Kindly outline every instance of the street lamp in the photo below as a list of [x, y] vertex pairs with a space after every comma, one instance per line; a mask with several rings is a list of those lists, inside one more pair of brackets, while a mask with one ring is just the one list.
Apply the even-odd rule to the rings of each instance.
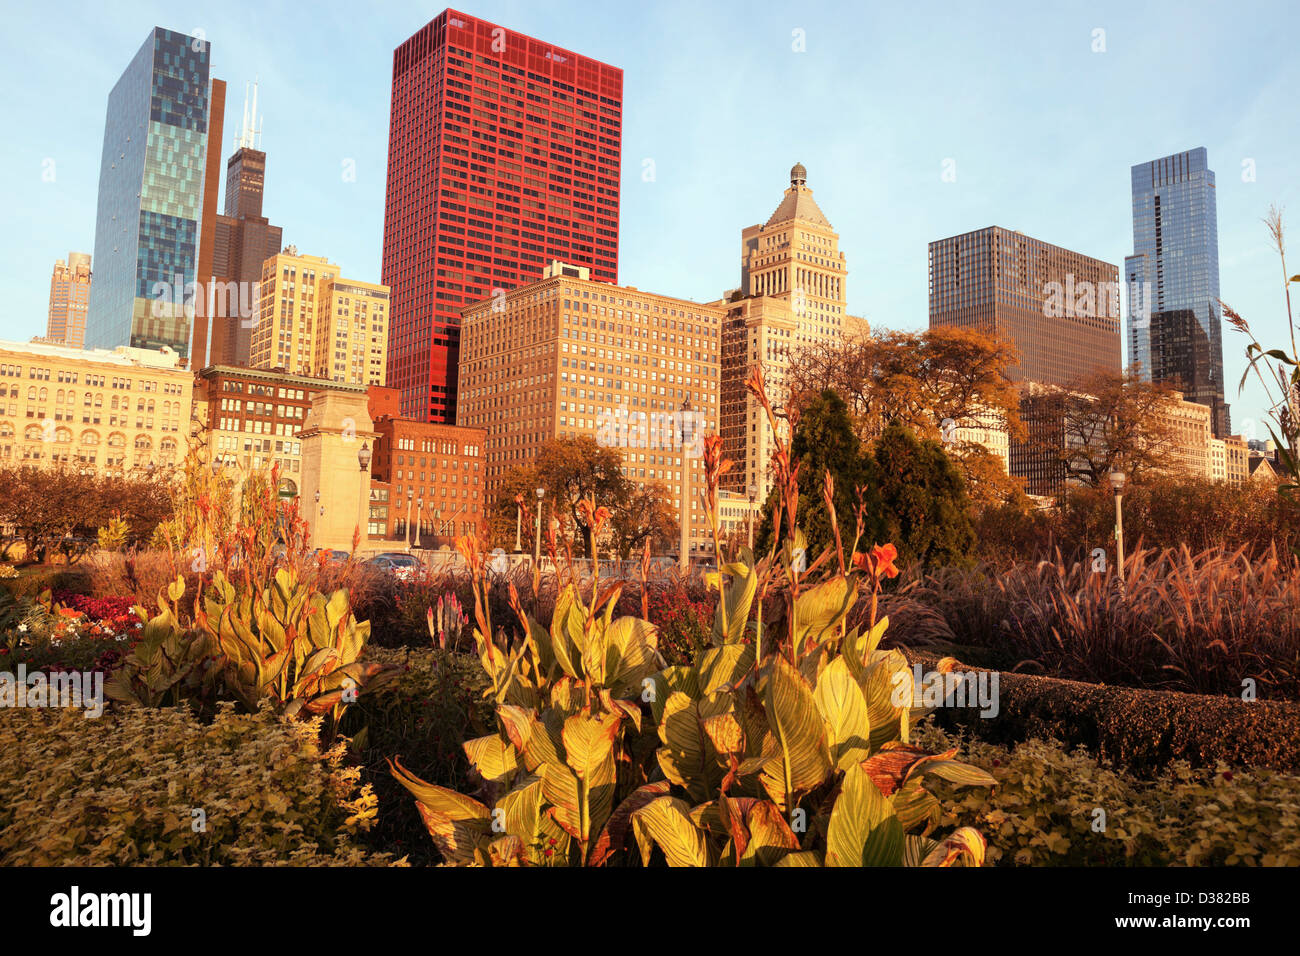
[[405, 524], [405, 528], [408, 551], [411, 551], [413, 540], [411, 526], [411, 513], [414, 497], [414, 490], [408, 486], [407, 497], [408, 501]]
[[535, 537], [534, 560], [534, 567], [540, 566], [540, 550], [541, 516], [542, 508], [545, 491], [544, 487], [539, 486], [535, 490], [537, 501], [536, 532]]
[[749, 498], [748, 537], [748, 546], [751, 552], [753, 548], [753, 531], [754, 505], [758, 490], [756, 483], [752, 483], [748, 486]]
[[417, 526], [415, 540], [415, 548], [422, 548], [423, 522], [423, 500], [421, 496], [416, 502], [417, 508]]
[[684, 575], [690, 572], [690, 530], [691, 512], [690, 489], [690, 468], [687, 452], [687, 423], [691, 409], [689, 395], [681, 405], [681, 442], [682, 488], [680, 514], [679, 571]]
[[[319, 505], [321, 499], [321, 495], [319, 490], [317, 490], [314, 496], [315, 502]], [[325, 508], [322, 504], [319, 509], [320, 514], [323, 516], [325, 512]]]
[[372, 459], [372, 452], [368, 445], [368, 441], [364, 441], [358, 453], [358, 459], [360, 466], [360, 470], [364, 472], [368, 470], [369, 465]]
[[1122, 494], [1126, 476], [1123, 471], [1113, 470], [1109, 473], [1109, 479], [1114, 491], [1115, 507], [1115, 532], [1119, 579], [1121, 590], [1125, 588], [1124, 568], [1125, 564], [1122, 517]]
[[522, 516], [522, 496], [517, 496], [516, 502], [517, 506], [516, 539], [516, 543], [515, 552], [519, 554], [522, 550], [521, 538]]

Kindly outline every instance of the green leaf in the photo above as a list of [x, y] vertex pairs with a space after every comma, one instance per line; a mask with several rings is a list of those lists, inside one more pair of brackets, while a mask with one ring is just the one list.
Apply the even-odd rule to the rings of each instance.
[[730, 575], [730, 580], [726, 583], [725, 600], [720, 599], [715, 610], [713, 633], [715, 644], [737, 644], [742, 641], [757, 587], [757, 577], [752, 568], [742, 563], [734, 562], [724, 566], [715, 578], [720, 585], [723, 575]]
[[831, 755], [839, 769], [844, 770], [866, 758], [870, 751], [870, 725], [866, 701], [844, 658], [840, 656], [835, 658], [821, 673], [814, 692], [814, 700], [825, 722]]
[[752, 668], [754, 661], [754, 645], [730, 643], [709, 648], [701, 654], [697, 668], [699, 679], [700, 695], [707, 695], [724, 686], [734, 686]]
[[499, 734], [490, 734], [485, 736], [464, 742], [463, 747], [470, 762], [483, 779], [496, 783], [508, 783], [513, 777], [518, 767], [516, 749], [507, 741], [503, 740]]
[[814, 700], [812, 690], [801, 674], [782, 657], [777, 655], [768, 679], [766, 689], [766, 711], [781, 752], [769, 761], [764, 770], [763, 785], [782, 809], [788, 809], [794, 794], [811, 790], [824, 781], [832, 766], [823, 720]]
[[832, 810], [827, 833], [826, 865], [844, 867], [875, 866], [900, 866], [903, 860], [904, 848], [904, 832], [890, 801], [883, 796], [860, 766], [853, 766], [846, 772], [842, 789]]
[[565, 721], [562, 736], [566, 752], [566, 761], [579, 779], [589, 780], [596, 775], [601, 765], [609, 760], [621, 720], [618, 714], [605, 714], [598, 717], [585, 714], [578, 714], [570, 717]]
[[800, 594], [794, 603], [795, 621], [794, 642], [797, 656], [802, 656], [805, 646], [810, 642], [815, 644], [833, 636], [855, 601], [857, 591], [850, 587], [847, 578], [837, 575]]
[[663, 796], [634, 811], [631, 816], [634, 833], [641, 853], [643, 867], [648, 865], [654, 845], [659, 845], [670, 867], [706, 867], [709, 862], [704, 832], [691, 820], [688, 804], [676, 797]]
[[823, 866], [820, 856], [816, 851], [798, 851], [787, 854], [773, 865], [781, 867], [819, 867]]

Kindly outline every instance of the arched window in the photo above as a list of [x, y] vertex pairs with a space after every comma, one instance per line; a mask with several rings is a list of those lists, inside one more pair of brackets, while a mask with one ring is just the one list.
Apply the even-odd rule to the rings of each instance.
[[29, 386], [28, 393], [27, 397], [28, 401], [35, 401], [37, 398], [37, 390], [35, 386]]
[[118, 432], [114, 432], [109, 435], [108, 441], [108, 445], [113, 448], [124, 448], [126, 443], [124, 434]]
[[119, 396], [114, 395], [111, 400], [110, 409], [113, 410], [117, 410], [119, 407]]
[[59, 427], [55, 434], [55, 441], [59, 444], [71, 444], [73, 440], [73, 434], [71, 430], [65, 427]]
[[99, 443], [99, 437], [98, 433], [92, 430], [85, 430], [81, 435], [81, 446], [97, 446]]
[[135, 439], [134, 446], [137, 450], [147, 450], [152, 448], [152, 440], [146, 435], [140, 435]]
[[165, 438], [160, 443], [160, 460], [165, 463], [171, 463], [175, 461], [177, 449], [177, 444], [175, 440], [170, 438]]
[[44, 434], [43, 428], [39, 425], [33, 424], [26, 427], [24, 433], [24, 440], [30, 442], [39, 442], [43, 440]]
[[0, 422], [0, 438], [13, 438], [15, 432], [13, 424], [7, 421], [5, 422]]
[[42, 387], [39, 391], [39, 400], [43, 402], [47, 401], [48, 397], [48, 388]]

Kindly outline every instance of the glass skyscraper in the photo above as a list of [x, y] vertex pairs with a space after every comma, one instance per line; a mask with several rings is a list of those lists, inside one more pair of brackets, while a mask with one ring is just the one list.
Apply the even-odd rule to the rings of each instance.
[[1224, 398], [1215, 175], [1208, 167], [1207, 150], [1201, 147], [1131, 167], [1134, 254], [1125, 258], [1130, 362], [1140, 364], [1145, 379], [1176, 384], [1188, 400], [1209, 406], [1215, 435], [1221, 438], [1230, 433], [1229, 410]]
[[126, 346], [155, 349], [167, 346], [188, 357], [191, 324], [184, 302], [195, 291], [185, 284], [195, 282], [208, 128], [210, 47], [206, 40], [155, 27], [109, 94], [99, 183], [94, 258], [96, 268], [88, 312], [85, 344], [86, 348]]

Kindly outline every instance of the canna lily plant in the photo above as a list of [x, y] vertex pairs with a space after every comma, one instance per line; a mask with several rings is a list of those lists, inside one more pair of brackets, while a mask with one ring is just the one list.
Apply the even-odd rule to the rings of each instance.
[[[414, 795], [427, 828], [448, 863], [464, 865], [651, 865], [661, 858], [669, 866], [752, 866], [983, 865], [986, 844], [981, 834], [966, 826], [946, 835], [935, 832], [942, 806], [925, 784], [935, 777], [960, 786], [993, 786], [993, 777], [956, 759], [956, 751], [930, 754], [910, 743], [910, 729], [927, 713], [914, 692], [910, 706], [895, 706], [895, 688], [913, 677], [900, 651], [879, 649], [889, 621], [875, 616], [881, 580], [897, 574], [892, 545], [857, 551], [864, 521], [861, 489], [855, 538], [846, 553], [834, 518], [832, 478], [823, 484], [836, 542], [813, 561], [806, 559], [804, 535], [795, 524], [798, 464], [779, 441], [773, 466], [778, 487], [772, 526], [785, 529], [784, 540], [760, 560], [743, 547], [728, 561], [723, 553], [716, 489], [727, 468], [717, 435], [705, 438], [705, 503], [719, 569], [707, 577], [717, 599], [710, 642], [689, 666], [662, 666], [653, 623], [612, 613], [620, 589], [593, 582], [589, 600], [571, 584], [561, 592], [550, 627], [542, 628], [510, 598], [523, 635], [512, 647], [492, 637], [480, 552], [473, 540], [457, 542], [475, 579], [476, 644], [496, 708], [497, 732], [464, 744], [468, 758], [484, 781], [485, 802], [421, 781], [395, 761], [392, 772]], [[847, 628], [848, 614], [864, 589], [872, 598], [867, 629]], [[747, 382], [779, 432], [758, 370]], [[603, 516], [589, 503], [590, 526], [598, 528]]]

